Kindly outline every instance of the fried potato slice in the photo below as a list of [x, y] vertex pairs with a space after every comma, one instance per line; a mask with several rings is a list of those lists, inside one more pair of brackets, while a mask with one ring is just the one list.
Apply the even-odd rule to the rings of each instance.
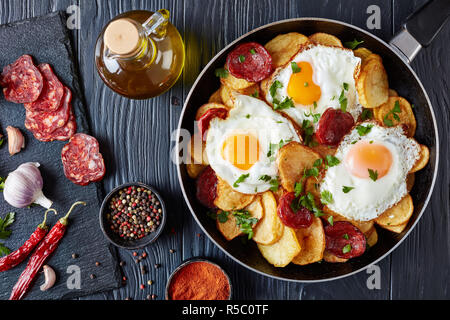
[[[413, 112], [411, 106], [407, 100], [401, 97], [389, 97], [387, 102], [383, 104], [378, 108], [374, 109], [374, 115], [376, 120], [385, 125], [385, 118], [391, 121], [393, 125], [400, 125], [398, 124], [406, 125], [408, 129], [407, 134], [408, 137], [413, 137], [415, 133], [417, 124], [416, 125], [416, 120]], [[397, 101], [402, 112], [395, 112], [396, 116], [401, 120], [394, 119], [392, 112], [395, 106]]]
[[396, 226], [401, 225], [408, 221], [413, 214], [414, 208], [412, 197], [408, 193], [402, 200], [392, 207], [384, 212], [380, 216], [375, 219], [375, 222], [381, 226]]
[[359, 77], [357, 80], [357, 90], [360, 103], [366, 108], [375, 108], [387, 102], [389, 93], [389, 87], [387, 74], [382, 63], [379, 59], [375, 58], [369, 59], [373, 55], [370, 55], [367, 62], [363, 63]]
[[284, 226], [279, 218], [277, 214], [277, 203], [273, 194], [269, 190], [261, 195], [261, 199], [264, 212], [264, 216], [255, 228], [254, 233], [253, 240], [258, 243], [264, 245], [269, 245], [273, 244], [279, 240], [283, 232]]
[[319, 32], [309, 36], [309, 41], [314, 43], [323, 45], [328, 46], [332, 46], [339, 47], [343, 48], [342, 42], [336, 37], [333, 35], [325, 33], [321, 33]]
[[200, 173], [208, 166], [204, 165], [191, 163], [187, 163], [189, 164], [186, 164], [186, 169], [188, 174], [190, 178], [195, 179], [200, 175]]
[[408, 193], [411, 192], [412, 189], [414, 185], [415, 179], [415, 174], [413, 173], [409, 173], [407, 176], [406, 181], [407, 187], [407, 191]]
[[193, 164], [209, 165], [205, 146], [206, 146], [205, 142], [201, 140], [200, 134], [196, 133], [191, 138], [189, 142], [188, 147], [189, 156], [191, 157]]
[[366, 240], [366, 244], [370, 247], [372, 247], [377, 243], [378, 239], [378, 234], [375, 227], [373, 226], [371, 230], [369, 230], [366, 234], [365, 232]]
[[397, 97], [399, 96], [397, 92], [398, 91], [392, 90], [394, 89], [389, 89], [389, 97]]
[[232, 108], [234, 107], [234, 103], [238, 95], [245, 95], [252, 96], [256, 98], [260, 98], [261, 90], [259, 85], [257, 84], [256, 84], [249, 87], [243, 89], [237, 90], [235, 90], [225, 86], [221, 86], [220, 91], [221, 98], [224, 103], [228, 108]]
[[401, 225], [395, 226], [387, 226], [381, 225], [379, 226], [385, 229], [395, 233], [399, 233], [403, 232], [406, 227], [408, 223], [408, 222], [405, 223]]
[[429, 161], [430, 153], [428, 147], [424, 145], [421, 145], [420, 157], [416, 162], [413, 167], [410, 171], [410, 173], [413, 173], [418, 171], [422, 169], [427, 165]]
[[[310, 148], [318, 154], [323, 158], [326, 158], [327, 155], [332, 155], [334, 156], [337, 150], [337, 147], [328, 146], [320, 144], [316, 144]], [[316, 139], [314, 138], [313, 138], [314, 140]]]
[[265, 99], [266, 99], [267, 96], [269, 92], [270, 86], [270, 80], [273, 78], [271, 77], [265, 79], [260, 82], [260, 96]]
[[297, 239], [301, 247], [301, 251], [291, 262], [298, 265], [305, 265], [317, 262], [323, 259], [323, 253], [325, 249], [326, 242], [325, 235], [322, 222], [320, 218], [315, 217], [311, 226], [307, 228], [303, 228], [295, 230]]
[[230, 73], [228, 73], [228, 76], [219, 78], [222, 84], [223, 85], [228, 87], [231, 89], [235, 90], [239, 90], [247, 88], [255, 84], [254, 82], [250, 82], [244, 79], [241, 79], [234, 76]]
[[369, 49], [362, 47], [361, 47], [354, 50], [354, 55], [362, 60], [362, 62], [369, 57], [372, 53]]
[[329, 250], [325, 250], [323, 254], [323, 260], [330, 263], [344, 263], [348, 261], [348, 259], [346, 259], [340, 258], [331, 253]]
[[[240, 227], [237, 223], [237, 218], [232, 213], [228, 213], [228, 218], [226, 222], [220, 222], [218, 219], [216, 222], [218, 229], [227, 240], [230, 241], [239, 236], [243, 234]], [[257, 196], [253, 202], [243, 209], [249, 212], [252, 218], [258, 219], [258, 223], [264, 215], [264, 211], [262, 205], [260, 196]], [[255, 228], [257, 224], [253, 225], [253, 229]]]
[[210, 103], [218, 103], [222, 104], [222, 101], [220, 93], [220, 89], [219, 89], [215, 91], [210, 97], [208, 101]]
[[209, 102], [209, 103], [203, 105], [197, 110], [196, 117], [197, 122], [208, 110], [216, 108], [222, 108], [229, 109], [224, 104], [220, 103], [213, 102]]
[[251, 203], [254, 199], [254, 195], [245, 194], [235, 191], [229, 184], [219, 177], [218, 178], [216, 198], [215, 197], [214, 204], [220, 209], [226, 211], [239, 210], [244, 208]]
[[293, 192], [295, 183], [301, 180], [305, 169], [309, 169], [313, 167], [314, 162], [320, 158], [320, 155], [309, 148], [297, 142], [290, 142], [282, 147], [278, 152], [277, 157], [277, 162], [281, 184], [286, 191]]
[[283, 66], [290, 61], [299, 50], [302, 45], [308, 43], [308, 37], [302, 34], [295, 32], [290, 32], [292, 33], [281, 34], [277, 36], [268, 42], [265, 47], [272, 57], [273, 66], [276, 68]]
[[297, 239], [296, 234], [294, 230], [290, 228], [285, 226], [281, 237], [278, 241], [273, 244], [268, 245], [258, 244], [257, 245], [261, 253], [265, 259], [276, 267], [284, 267], [290, 263], [301, 251], [301, 247]]

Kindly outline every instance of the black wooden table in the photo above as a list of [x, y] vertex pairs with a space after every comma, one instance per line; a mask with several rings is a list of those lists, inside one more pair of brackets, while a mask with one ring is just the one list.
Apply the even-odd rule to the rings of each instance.
[[[110, 147], [103, 152], [109, 171], [104, 183], [105, 190], [109, 191], [118, 184], [130, 181], [141, 181], [151, 184], [160, 190], [168, 205], [168, 223], [162, 237], [153, 245], [146, 248], [148, 257], [141, 262], [149, 272], [142, 275], [140, 265], [136, 264], [131, 251], [119, 250], [120, 259], [126, 262], [122, 270], [128, 281], [121, 289], [89, 296], [84, 299], [144, 299], [152, 293], [163, 299], [165, 284], [170, 273], [182, 260], [195, 256], [206, 256], [219, 263], [230, 273], [234, 286], [234, 298], [239, 299], [450, 299], [450, 271], [449, 166], [450, 68], [449, 60], [450, 26], [448, 23], [429, 48], [422, 50], [412, 64], [429, 94], [435, 110], [439, 127], [441, 153], [440, 170], [435, 190], [429, 205], [417, 227], [396, 251], [378, 264], [381, 276], [379, 286], [372, 281], [371, 274], [364, 272], [337, 281], [305, 285], [274, 280], [254, 273], [232, 261], [209, 240], [195, 223], [182, 198], [175, 167], [169, 157], [174, 144], [172, 134], [176, 130], [184, 99], [200, 71], [217, 52], [237, 37], [259, 26], [279, 20], [296, 17], [323, 17], [344, 21], [366, 29], [379, 26], [368, 18], [380, 9], [380, 29], [368, 30], [387, 42], [398, 30], [404, 19], [427, 0], [96, 0], [0, 0], [0, 24], [62, 10], [67, 11], [72, 18], [69, 22], [76, 52], [93, 135]], [[171, 11], [171, 22], [178, 28], [186, 43], [186, 65], [182, 78], [173, 89], [161, 97], [145, 101], [132, 101], [115, 94], [103, 84], [95, 69], [93, 55], [96, 38], [106, 23], [115, 16], [127, 10], [142, 9], [154, 11], [164, 7]], [[139, 288], [140, 284], [145, 284], [144, 291]], [[78, 11], [80, 20], [75, 19]], [[146, 283], [152, 279], [152, 286]]]

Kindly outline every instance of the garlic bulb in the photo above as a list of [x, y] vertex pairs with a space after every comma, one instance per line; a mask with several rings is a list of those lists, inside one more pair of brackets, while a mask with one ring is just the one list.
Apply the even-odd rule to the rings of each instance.
[[6, 129], [8, 136], [8, 147], [10, 155], [13, 155], [18, 153], [22, 150], [21, 149], [25, 148], [25, 140], [23, 135], [19, 129], [11, 126], [8, 126]]
[[52, 201], [45, 197], [42, 191], [43, 185], [43, 180], [40, 172], [38, 168], [41, 164], [29, 162], [21, 165], [14, 171], [9, 174], [5, 182], [3, 194], [4, 194], [4, 199], [11, 205], [17, 208], [23, 208], [35, 203], [40, 205], [48, 209], [52, 206]]

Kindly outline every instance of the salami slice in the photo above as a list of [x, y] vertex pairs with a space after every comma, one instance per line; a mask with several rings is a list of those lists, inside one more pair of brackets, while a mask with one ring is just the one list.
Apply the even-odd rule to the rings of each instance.
[[31, 56], [27, 55], [23, 55], [12, 64], [5, 67], [0, 77], [0, 84], [3, 88], [3, 92], [6, 100], [16, 103], [30, 103], [36, 101], [39, 97], [42, 91], [44, 83], [43, 77], [40, 71], [34, 64]]
[[284, 194], [280, 199], [278, 204], [277, 211], [278, 216], [283, 223], [285, 225], [294, 229], [307, 228], [312, 225], [313, 219], [313, 214], [305, 207], [298, 205], [300, 199], [296, 197], [294, 192], [290, 192]]
[[27, 110], [26, 113], [25, 127], [34, 133], [38, 132], [42, 134], [46, 134], [51, 133], [60, 128], [64, 127], [68, 121], [70, 116], [72, 95], [70, 89], [64, 87], [65, 94], [63, 102], [59, 109], [55, 111], [35, 111]]
[[328, 250], [336, 256], [340, 258], [347, 259], [353, 258], [361, 255], [365, 252], [366, 246], [366, 239], [363, 233], [351, 223], [346, 221], [338, 221], [333, 224], [328, 225], [324, 228], [325, 232], [326, 240], [326, 249]]
[[65, 88], [53, 71], [49, 64], [42, 64], [38, 66], [40, 71], [44, 78], [44, 85], [41, 94], [38, 99], [34, 102], [25, 104], [25, 108], [30, 111], [56, 111], [60, 107], [63, 97], [65, 93]]
[[105, 174], [105, 167], [104, 160], [101, 153], [99, 151], [99, 143], [94, 137], [81, 133], [76, 133], [63, 148], [61, 154], [62, 161], [66, 177], [74, 183], [80, 185], [85, 186], [92, 182], [96, 182], [102, 180]]
[[206, 142], [206, 137], [205, 133], [208, 129], [210, 123], [213, 118], [218, 117], [222, 119], [226, 118], [228, 114], [228, 110], [224, 108], [212, 108], [208, 110], [207, 110], [203, 116], [198, 120], [198, 128], [204, 142], [205, 140]]
[[57, 129], [54, 132], [50, 133], [34, 132], [34, 137], [38, 140], [45, 142], [49, 142], [57, 140], [60, 141], [66, 141], [68, 140], [76, 133], [77, 129], [76, 121], [72, 111], [70, 115], [69, 120], [65, 126]]
[[196, 183], [197, 191], [196, 196], [200, 203], [209, 208], [215, 208], [214, 199], [215, 201], [216, 196], [218, 179], [213, 169], [209, 166], [204, 170], [202, 172], [197, 179]]
[[272, 57], [264, 47], [258, 43], [254, 42], [247, 43], [244, 43], [238, 46], [229, 53], [226, 64], [230, 73], [237, 78], [242, 78], [250, 82], [258, 82], [268, 77], [272, 72], [273, 68], [272, 61]]

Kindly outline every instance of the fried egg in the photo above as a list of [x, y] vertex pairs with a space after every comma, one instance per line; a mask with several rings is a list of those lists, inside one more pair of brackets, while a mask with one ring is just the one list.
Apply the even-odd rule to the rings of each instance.
[[234, 108], [230, 110], [227, 119], [215, 118], [211, 120], [206, 140], [206, 152], [210, 165], [217, 175], [224, 180], [235, 190], [242, 193], [253, 194], [269, 190], [277, 180], [278, 170], [275, 159], [278, 150], [281, 146], [290, 141], [300, 141], [298, 135], [291, 122], [280, 114], [273, 111], [271, 107], [261, 100], [249, 96], [239, 95], [235, 101]]
[[390, 128], [382, 127], [373, 122], [365, 122], [352, 130], [348, 135], [344, 137], [334, 156], [340, 161], [337, 165], [328, 168], [319, 188], [323, 197], [328, 195], [327, 206], [333, 211], [351, 220], [364, 221], [372, 220], [397, 203], [407, 194], [406, 178], [408, 173], [420, 157], [420, 145], [413, 139], [407, 137], [401, 126]]
[[341, 109], [341, 104], [346, 103], [346, 111], [350, 112], [356, 120], [362, 111], [362, 107], [359, 103], [355, 84], [355, 80], [359, 75], [361, 59], [354, 56], [353, 51], [341, 48], [318, 45], [310, 45], [301, 51], [283, 68], [275, 72], [269, 84], [272, 90], [268, 90], [266, 100], [272, 103], [285, 101], [290, 98], [294, 106], [280, 110], [285, 113], [298, 124], [302, 126], [303, 120], [308, 120], [317, 127], [317, 122], [324, 111], [329, 108]]

